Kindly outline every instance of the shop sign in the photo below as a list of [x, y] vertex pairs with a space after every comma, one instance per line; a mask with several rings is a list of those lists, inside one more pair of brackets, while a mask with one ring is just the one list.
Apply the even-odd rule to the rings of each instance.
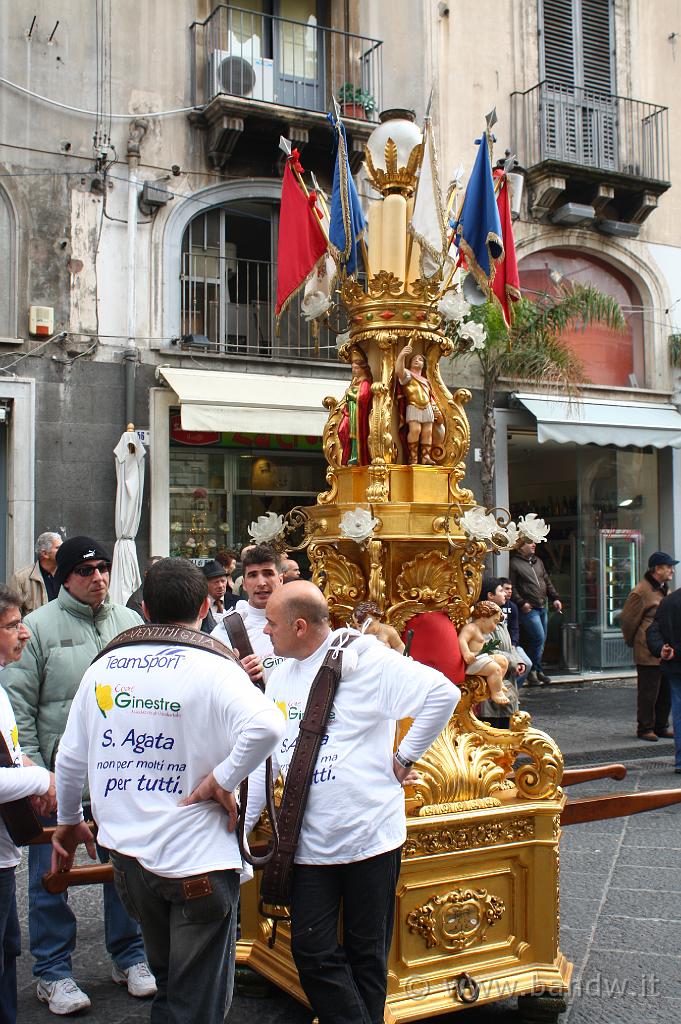
[[181, 428], [181, 418], [179, 414], [171, 415], [170, 422], [170, 435], [173, 440], [181, 444], [194, 446], [215, 445], [220, 443], [221, 435], [219, 432], [204, 431], [188, 431]]

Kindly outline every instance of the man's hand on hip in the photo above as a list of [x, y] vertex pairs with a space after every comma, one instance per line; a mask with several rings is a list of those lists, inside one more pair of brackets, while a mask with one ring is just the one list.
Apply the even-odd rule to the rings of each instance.
[[179, 806], [186, 806], [210, 800], [217, 802], [226, 810], [228, 817], [228, 831], [234, 831], [237, 822], [238, 812], [236, 801], [233, 793], [221, 787], [211, 771], [200, 783], [189, 796], [181, 801]]
[[393, 771], [397, 780], [402, 786], [413, 785], [418, 782], [420, 777], [418, 772], [412, 767], [407, 768], [400, 764], [395, 757], [393, 759]]
[[84, 843], [91, 859], [96, 860], [96, 847], [92, 833], [88, 825], [83, 821], [75, 825], [58, 825], [52, 837], [52, 856], [51, 869], [53, 873], [70, 870], [73, 864], [76, 850], [80, 843]]

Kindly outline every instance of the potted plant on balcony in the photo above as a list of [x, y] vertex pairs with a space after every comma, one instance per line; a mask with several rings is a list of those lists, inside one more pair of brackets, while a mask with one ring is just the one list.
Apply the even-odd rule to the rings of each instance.
[[371, 113], [376, 109], [376, 103], [372, 94], [351, 83], [347, 82], [340, 87], [338, 94], [338, 100], [341, 105], [341, 112], [348, 117], [366, 120]]

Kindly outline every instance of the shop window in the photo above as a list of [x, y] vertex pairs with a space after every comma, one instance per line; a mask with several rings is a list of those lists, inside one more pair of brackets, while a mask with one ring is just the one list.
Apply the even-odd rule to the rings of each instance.
[[314, 506], [318, 493], [325, 489], [326, 464], [322, 453], [321, 438], [273, 434], [261, 435], [191, 432], [181, 430], [179, 412], [170, 410], [170, 554], [204, 560], [232, 547], [237, 550], [250, 541], [248, 530], [249, 524], [268, 511], [283, 515], [296, 506]]
[[592, 384], [619, 387], [645, 387], [644, 337], [641, 296], [633, 282], [604, 261], [594, 256], [576, 251], [556, 248], [543, 250], [522, 258], [519, 263], [520, 282], [524, 295], [535, 301], [541, 301], [544, 297], [557, 298], [564, 283], [590, 284], [619, 301], [625, 315], [626, 329], [623, 334], [595, 324], [583, 329], [577, 327], [563, 336], [583, 363], [586, 381]]

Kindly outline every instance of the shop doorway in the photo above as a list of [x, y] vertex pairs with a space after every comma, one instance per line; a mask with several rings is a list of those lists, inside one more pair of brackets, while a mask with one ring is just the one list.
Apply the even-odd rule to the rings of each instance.
[[659, 547], [658, 453], [653, 449], [619, 448], [611, 446], [560, 444], [553, 442], [538, 443], [535, 431], [513, 429], [508, 432], [508, 462], [509, 504], [514, 518], [532, 511], [542, 516], [551, 527], [548, 541], [537, 549], [563, 602], [563, 615], [551, 611], [544, 662], [553, 668], [573, 671], [624, 668], [633, 666], [632, 651], [624, 644], [619, 625], [620, 612], [628, 594], [645, 570], [649, 554]]

